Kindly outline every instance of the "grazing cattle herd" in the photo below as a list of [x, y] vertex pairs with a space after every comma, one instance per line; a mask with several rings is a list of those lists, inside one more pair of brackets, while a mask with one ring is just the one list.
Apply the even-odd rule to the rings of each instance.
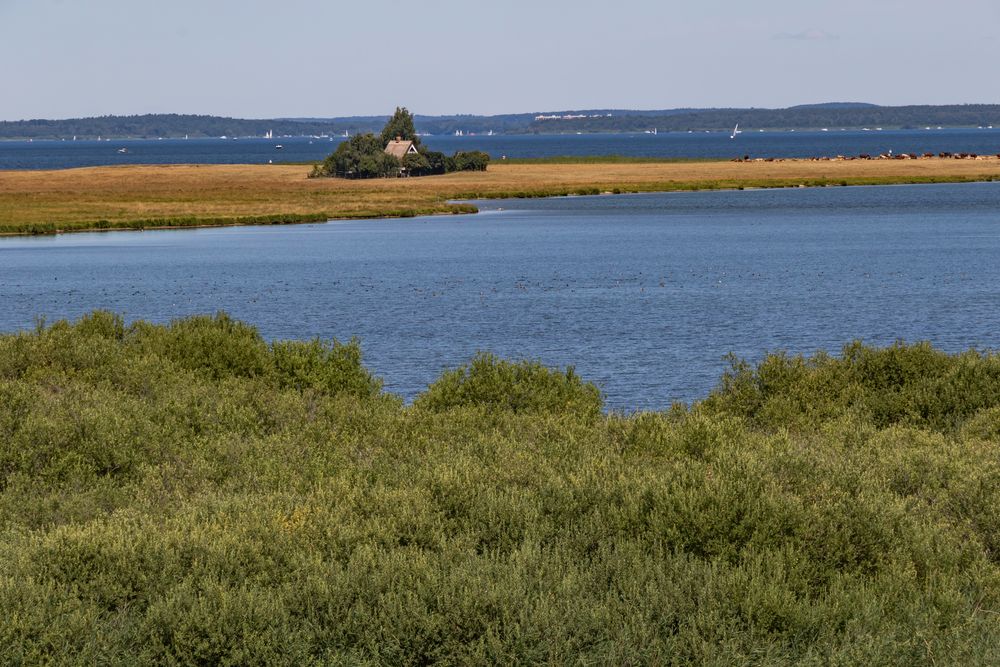
[[865, 153], [854, 156], [838, 155], [834, 157], [782, 158], [752, 158], [748, 155], [732, 158], [732, 162], [773, 162], [796, 161], [839, 161], [862, 160], [892, 160], [949, 159], [984, 160], [1000, 159], [1000, 152], [995, 156], [961, 152], [961, 153], [944, 152], [934, 153], [926, 152], [922, 154], [912, 153], [904, 153], [894, 154], [890, 151], [876, 156]]

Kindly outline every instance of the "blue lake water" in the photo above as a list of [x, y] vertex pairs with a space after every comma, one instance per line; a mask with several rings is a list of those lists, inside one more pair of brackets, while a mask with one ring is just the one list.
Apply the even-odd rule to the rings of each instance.
[[560, 366], [570, 364], [603, 389], [612, 409], [659, 408], [704, 396], [718, 380], [728, 352], [753, 360], [770, 350], [838, 352], [842, 344], [858, 337], [870, 343], [928, 340], [946, 350], [1000, 347], [1000, 183], [679, 193], [482, 202], [480, 215], [289, 226], [81, 234], [0, 240], [0, 332], [31, 327], [36, 317], [73, 318], [98, 307], [156, 321], [222, 309], [254, 324], [269, 338], [361, 338], [366, 364], [386, 380], [388, 389], [412, 398], [444, 369], [465, 362], [479, 349]]
[[[460, 150], [484, 150], [494, 158], [605, 155], [674, 158], [730, 158], [746, 155], [754, 157], [799, 157], [894, 153], [963, 152], [1000, 155], [1000, 128], [930, 130], [794, 132], [789, 131], [745, 132], [730, 140], [730, 132], [685, 132], [648, 134], [441, 136], [424, 137], [423, 141], [429, 148], [450, 154]], [[48, 169], [121, 164], [234, 163], [302, 162], [319, 161], [335, 149], [342, 139], [292, 138], [283, 137], [275, 140], [256, 138], [226, 139], [190, 139], [87, 141], [0, 141], [0, 169]]]

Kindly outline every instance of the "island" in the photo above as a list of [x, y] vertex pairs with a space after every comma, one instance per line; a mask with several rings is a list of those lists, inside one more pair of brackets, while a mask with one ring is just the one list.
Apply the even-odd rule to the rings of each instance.
[[460, 171], [427, 178], [309, 178], [313, 165], [140, 165], [40, 171], [0, 171], [0, 234], [48, 234], [83, 230], [136, 229], [312, 222], [334, 219], [380, 218], [477, 212], [474, 205], [462, 202], [479, 199], [754, 188], [819, 187], [988, 181], [1000, 179], [1000, 158], [992, 156], [907, 159], [731, 161], [652, 160], [611, 157], [493, 161], [487, 171]]

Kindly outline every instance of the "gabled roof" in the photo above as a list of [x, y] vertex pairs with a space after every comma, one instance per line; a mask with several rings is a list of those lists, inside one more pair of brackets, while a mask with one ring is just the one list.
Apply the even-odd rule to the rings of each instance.
[[385, 153], [387, 153], [401, 159], [408, 154], [416, 154], [418, 152], [412, 141], [408, 140], [398, 140], [390, 140], [385, 149]]

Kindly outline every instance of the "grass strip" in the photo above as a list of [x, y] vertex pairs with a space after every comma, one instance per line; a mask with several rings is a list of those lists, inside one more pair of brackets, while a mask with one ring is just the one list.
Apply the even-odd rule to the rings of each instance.
[[986, 182], [1000, 178], [1000, 158], [987, 161], [962, 160], [744, 163], [686, 161], [664, 162], [601, 162], [597, 159], [572, 163], [536, 162], [492, 165], [487, 172], [467, 172], [435, 177], [362, 181], [305, 178], [308, 171], [298, 166], [260, 165], [184, 165], [93, 168], [44, 172], [0, 172], [0, 234], [41, 234], [100, 229], [139, 229], [258, 224], [287, 224], [334, 219], [376, 218], [476, 212], [468, 200], [655, 192], [872, 185]]

